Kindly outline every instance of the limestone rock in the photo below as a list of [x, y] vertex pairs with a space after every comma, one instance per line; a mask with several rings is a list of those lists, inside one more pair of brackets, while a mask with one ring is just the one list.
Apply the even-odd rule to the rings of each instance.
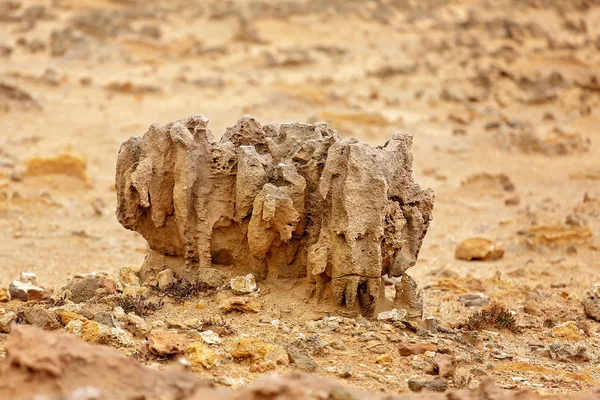
[[95, 295], [97, 289], [101, 287], [100, 283], [101, 277], [97, 275], [91, 274], [83, 277], [76, 277], [69, 281], [61, 290], [70, 292], [69, 300], [75, 303], [80, 303], [88, 301]]
[[412, 179], [411, 135], [396, 134], [384, 146], [375, 148], [355, 139], [342, 139], [325, 123], [308, 124], [294, 123], [261, 126], [252, 116], [245, 116], [234, 126], [227, 129], [219, 142], [213, 142], [206, 117], [195, 115], [165, 125], [153, 124], [142, 137], [131, 138], [121, 146], [117, 160], [116, 188], [118, 200], [117, 218], [124, 227], [139, 232], [148, 241], [151, 251], [140, 272], [140, 277], [169, 267], [180, 278], [192, 281], [219, 265], [229, 265], [236, 275], [253, 274], [259, 281], [266, 278], [304, 278], [314, 286], [317, 299], [332, 298], [337, 304], [351, 308], [358, 302], [366, 315], [373, 315], [378, 301], [386, 302], [380, 283], [383, 275], [400, 277], [415, 263], [432, 217], [433, 193], [429, 190], [422, 190]]
[[581, 302], [583, 306], [586, 316], [600, 322], [600, 284], [594, 284], [591, 288], [585, 291], [582, 297]]
[[140, 279], [131, 267], [125, 267], [120, 269], [119, 269], [115, 277], [115, 281], [120, 290], [123, 290], [128, 287], [139, 287], [141, 284]]
[[231, 354], [234, 360], [239, 361], [246, 359], [249, 359], [253, 361], [260, 360], [264, 359], [269, 350], [270, 345], [266, 343], [254, 338], [239, 338], [234, 344]]
[[219, 354], [215, 351], [209, 346], [201, 342], [193, 342], [187, 347], [186, 352], [186, 358], [190, 361], [191, 367], [194, 372], [198, 372], [204, 369], [211, 369], [216, 363], [220, 358]]
[[15, 312], [2, 310], [2, 313], [0, 313], [0, 333], [10, 333], [11, 329], [11, 324], [17, 320], [17, 315]]
[[168, 356], [184, 352], [186, 348], [187, 340], [181, 335], [176, 332], [159, 329], [151, 331], [148, 337], [148, 347], [152, 353], [161, 356]]
[[565, 340], [574, 341], [580, 340], [581, 338], [577, 324], [573, 321], [568, 321], [558, 325], [552, 328], [552, 336], [556, 338]]
[[44, 288], [33, 283], [29, 282], [23, 282], [19, 280], [15, 280], [10, 283], [8, 291], [11, 297], [9, 298], [23, 301], [36, 300], [40, 300], [44, 298], [47, 292]]
[[25, 321], [31, 325], [35, 325], [45, 330], [54, 330], [60, 327], [56, 314], [52, 311], [48, 310], [41, 306], [35, 306], [30, 308], [25, 308], [24, 313]]
[[423, 343], [408, 344], [406, 343], [400, 343], [398, 349], [399, 347], [399, 352], [401, 356], [407, 356], [414, 355], [423, 354], [428, 351], [435, 352], [437, 351], [437, 347], [435, 344]]
[[253, 274], [248, 274], [245, 276], [239, 276], [231, 279], [230, 284], [231, 289], [234, 294], [239, 294], [243, 295], [251, 293], [257, 291], [257, 286], [255, 278]]
[[455, 250], [455, 258], [457, 259], [469, 261], [474, 260], [490, 261], [502, 258], [504, 254], [504, 249], [500, 246], [485, 238], [469, 238], [460, 243]]
[[377, 315], [377, 319], [381, 321], [399, 321], [403, 319], [406, 315], [407, 314], [406, 310], [402, 310], [392, 309], [393, 310], [381, 312]]
[[163, 290], [168, 287], [168, 286], [176, 283], [177, 279], [171, 269], [165, 269], [157, 274], [156, 278], [157, 280], [159, 289]]
[[1, 290], [0, 288], [0, 302], [8, 302], [10, 299], [9, 294], [7, 289], [2, 288]]

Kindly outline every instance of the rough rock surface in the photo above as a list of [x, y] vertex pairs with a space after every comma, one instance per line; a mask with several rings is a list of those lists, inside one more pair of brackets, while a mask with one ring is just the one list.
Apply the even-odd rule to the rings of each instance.
[[446, 399], [463, 400], [494, 399], [500, 400], [565, 399], [596, 399], [600, 393], [598, 389], [573, 395], [544, 397], [527, 391], [506, 391], [495, 386], [487, 379], [478, 388], [468, 391], [454, 391], [447, 394], [429, 392], [393, 395], [360, 391], [313, 375], [293, 373], [286, 377], [276, 376], [264, 376], [251, 385], [232, 391], [226, 388], [215, 388], [210, 382], [198, 380], [191, 372], [170, 368], [159, 371], [145, 367], [111, 347], [87, 344], [71, 335], [57, 335], [44, 332], [38, 328], [21, 326], [14, 329], [6, 346], [7, 355], [0, 364], [0, 398], [17, 400], [39, 398], [52, 400], [65, 399], [159, 399], [163, 400], [238, 399], [278, 399], [282, 400], [327, 398], [332, 399], [357, 399], [361, 398], [410, 400], [415, 399], [442, 400]]
[[364, 313], [372, 316], [383, 288], [381, 277], [385, 274], [399, 278], [415, 263], [432, 215], [433, 191], [421, 189], [412, 179], [411, 135], [397, 134], [382, 147], [373, 148], [357, 139], [342, 139], [325, 123], [308, 124], [294, 123], [261, 126], [252, 116], [245, 116], [226, 132], [218, 143], [212, 141], [207, 118], [197, 115], [164, 125], [153, 124], [143, 137], [132, 138], [122, 145], [117, 162], [116, 183], [118, 198], [117, 216], [122, 225], [143, 235], [152, 250], [142, 271], [160, 271], [167, 264], [180, 277], [193, 275], [216, 264], [230, 266], [237, 275], [252, 273], [258, 279], [307, 278], [314, 284], [318, 298], [332, 297], [336, 303], [352, 308], [358, 299]]

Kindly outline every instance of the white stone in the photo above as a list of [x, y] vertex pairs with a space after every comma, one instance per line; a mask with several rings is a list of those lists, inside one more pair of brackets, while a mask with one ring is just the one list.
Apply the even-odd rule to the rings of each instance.
[[255, 278], [253, 274], [249, 274], [245, 276], [238, 276], [230, 280], [230, 287], [234, 294], [240, 294], [240, 295], [252, 293], [257, 291], [257, 286]]
[[208, 330], [206, 331], [200, 332], [199, 334], [204, 343], [211, 344], [218, 344], [222, 343], [222, 341], [218, 334], [212, 331], [213, 330]]
[[385, 311], [378, 314], [377, 319], [381, 321], [399, 321], [405, 317], [407, 313], [407, 311], [403, 309], [399, 310], [397, 309], [393, 309], [389, 311]]

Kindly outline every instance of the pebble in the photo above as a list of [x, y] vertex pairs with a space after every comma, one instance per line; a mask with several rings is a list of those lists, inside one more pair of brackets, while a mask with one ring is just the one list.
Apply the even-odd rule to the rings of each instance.
[[192, 343], [187, 347], [186, 352], [186, 356], [190, 364], [193, 371], [196, 372], [202, 371], [204, 369], [211, 369], [217, 362], [221, 358], [219, 354], [209, 346], [202, 342], [197, 341]]
[[470, 293], [459, 296], [459, 300], [464, 306], [469, 307], [479, 307], [489, 305], [490, 301], [489, 297], [482, 293]]
[[445, 354], [436, 354], [434, 358], [433, 357], [433, 362], [438, 372], [438, 375], [444, 378], [451, 378], [454, 374], [456, 370], [456, 360], [453, 356]]
[[586, 316], [597, 321], [600, 321], [600, 284], [598, 283], [593, 285], [590, 289], [586, 290], [583, 295], [581, 300], [584, 310]]
[[568, 321], [558, 325], [552, 328], [552, 336], [558, 339], [573, 341], [581, 340], [581, 338], [577, 324], [573, 321]]
[[1, 288], [0, 291], [0, 302], [7, 302], [10, 300], [9, 293], [7, 289]]
[[400, 321], [406, 316], [407, 312], [407, 311], [403, 309], [400, 310], [396, 309], [392, 309], [392, 310], [381, 312], [377, 315], [377, 319], [381, 321]]
[[437, 346], [433, 344], [427, 343], [416, 343], [414, 344], [400, 343], [398, 347], [399, 348], [399, 352], [401, 356], [406, 356], [423, 354], [428, 351], [435, 352], [437, 351]]
[[474, 260], [489, 261], [500, 259], [504, 256], [504, 249], [499, 245], [494, 244], [492, 241], [484, 238], [469, 238], [460, 243], [455, 250], [455, 259], [470, 261]]
[[318, 366], [306, 352], [299, 348], [294, 346], [288, 346], [286, 349], [289, 358], [296, 368], [306, 371], [310, 372], [314, 372]]
[[42, 300], [47, 294], [46, 290], [42, 287], [30, 282], [24, 282], [17, 280], [15, 280], [10, 283], [8, 290], [11, 300], [18, 300], [26, 302], [32, 300]]
[[378, 364], [389, 364], [393, 362], [393, 359], [391, 355], [386, 353], [378, 356], [375, 362]]
[[217, 334], [211, 330], [207, 330], [199, 333], [200, 336], [203, 342], [207, 344], [212, 344], [212, 345], [216, 344], [220, 344], [223, 342], [222, 341], [218, 334]]
[[178, 354], [185, 351], [187, 342], [186, 338], [174, 331], [170, 331], [161, 329], [155, 329], [150, 332], [148, 336], [148, 349], [154, 354], [161, 356], [168, 356]]
[[448, 386], [448, 381], [443, 378], [437, 378], [430, 381], [425, 381], [409, 380], [408, 385], [409, 389], [414, 392], [419, 392], [423, 390], [426, 390], [438, 392], [443, 392], [447, 390]]
[[0, 333], [10, 333], [12, 323], [16, 321], [17, 319], [17, 315], [15, 312], [2, 310], [0, 314]]
[[161, 271], [157, 274], [156, 279], [157, 280], [159, 289], [163, 290], [167, 288], [169, 286], [177, 283], [177, 279], [175, 276], [174, 272], [170, 269], [166, 269]]
[[270, 345], [258, 339], [252, 338], [247, 338], [243, 337], [238, 339], [234, 344], [231, 353], [231, 355], [235, 361], [241, 361], [247, 359], [254, 361], [264, 359], [267, 354]]
[[244, 295], [256, 292], [258, 288], [256, 282], [255, 278], [253, 274], [248, 274], [245, 276], [239, 276], [235, 277], [230, 280], [230, 287], [233, 293], [239, 295]]
[[121, 291], [128, 287], [137, 287], [141, 286], [141, 282], [139, 278], [132, 268], [128, 267], [125, 267], [118, 270], [115, 276], [115, 281], [117, 285]]
[[55, 313], [41, 306], [37, 306], [25, 309], [24, 314], [25, 319], [27, 323], [37, 326], [45, 330], [53, 330], [57, 329], [61, 326], [58, 321], [57, 317]]

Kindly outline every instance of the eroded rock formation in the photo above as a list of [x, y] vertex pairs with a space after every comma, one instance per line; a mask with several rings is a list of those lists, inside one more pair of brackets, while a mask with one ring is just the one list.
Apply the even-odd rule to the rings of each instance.
[[261, 126], [252, 116], [245, 116], [227, 130], [219, 142], [214, 142], [205, 117], [197, 115], [164, 125], [153, 124], [142, 137], [131, 138], [122, 145], [117, 162], [116, 185], [118, 200], [117, 217], [124, 227], [142, 233], [152, 250], [143, 269], [155, 271], [169, 265], [180, 277], [228, 269], [237, 274], [253, 273], [258, 279], [307, 278], [313, 284], [318, 298], [332, 297], [338, 304], [353, 308], [358, 298], [364, 314], [372, 314], [383, 289], [381, 276], [401, 277], [415, 263], [432, 215], [433, 195], [432, 190], [422, 190], [412, 179], [411, 135], [397, 134], [383, 146], [374, 148], [356, 139], [342, 139], [325, 123], [308, 124], [294, 123]]

